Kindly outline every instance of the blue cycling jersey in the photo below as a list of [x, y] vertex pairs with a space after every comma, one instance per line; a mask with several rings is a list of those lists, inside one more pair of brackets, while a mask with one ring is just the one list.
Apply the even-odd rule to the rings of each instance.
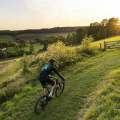
[[47, 64], [47, 65], [44, 66], [41, 71], [40, 76], [41, 79], [45, 79], [49, 74], [50, 76], [50, 74], [53, 70], [64, 82], [64, 79], [59, 73], [56, 68], [52, 65]]
[[48, 64], [44, 66], [41, 71], [43, 72], [47, 70], [50, 66], [49, 64]]

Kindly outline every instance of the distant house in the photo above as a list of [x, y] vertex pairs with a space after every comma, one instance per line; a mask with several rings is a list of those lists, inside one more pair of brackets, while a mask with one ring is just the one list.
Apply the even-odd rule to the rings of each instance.
[[5, 48], [0, 48], [0, 50], [4, 51], [5, 50], [7, 49]]
[[31, 40], [31, 42], [30, 40], [31, 44], [35, 44], [36, 42], [36, 40]]

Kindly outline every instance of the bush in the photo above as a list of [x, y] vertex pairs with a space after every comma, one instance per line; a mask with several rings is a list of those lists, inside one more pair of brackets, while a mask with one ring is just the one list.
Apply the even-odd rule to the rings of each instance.
[[19, 85], [14, 83], [15, 84], [11, 83], [13, 84], [9, 84], [6, 89], [5, 93], [6, 93], [7, 98], [12, 98], [17, 92], [18, 94], [20, 90], [20, 86]]
[[29, 61], [27, 57], [26, 58], [26, 54], [24, 54], [23, 65], [23, 74], [30, 73], [29, 66]]
[[97, 53], [98, 49], [96, 46], [91, 46], [91, 42], [93, 41], [93, 37], [91, 36], [87, 37], [87, 34], [83, 39], [81, 43], [81, 46], [76, 48], [75, 49], [77, 53], [86, 53], [90, 55], [93, 55]]
[[7, 99], [6, 92], [5, 94], [5, 89], [1, 89], [3, 90], [0, 90], [0, 103], [5, 102]]
[[43, 66], [48, 63], [49, 59], [51, 58], [55, 58], [56, 60], [56, 67], [59, 67], [57, 68], [61, 67], [61, 68], [70, 64], [74, 63], [76, 60], [76, 53], [75, 49], [73, 49], [70, 47], [65, 46], [65, 44], [64, 44], [60, 41], [58, 41], [58, 42], [51, 45], [48, 45], [47, 51], [42, 54], [43, 55], [39, 57], [40, 61], [42, 65]]
[[40, 60], [38, 57], [37, 59], [32, 61], [29, 65], [29, 67], [30, 67], [35, 64], [38, 64]]

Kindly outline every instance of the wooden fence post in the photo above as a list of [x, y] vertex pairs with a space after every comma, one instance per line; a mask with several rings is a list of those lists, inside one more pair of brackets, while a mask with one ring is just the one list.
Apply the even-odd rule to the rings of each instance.
[[104, 40], [104, 50], [106, 50], [106, 42]]
[[101, 42], [100, 44], [100, 50], [101, 48]]

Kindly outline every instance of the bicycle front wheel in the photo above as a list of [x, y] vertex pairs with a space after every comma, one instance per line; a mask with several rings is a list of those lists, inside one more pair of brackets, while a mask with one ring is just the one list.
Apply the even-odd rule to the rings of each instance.
[[37, 114], [40, 114], [45, 108], [48, 102], [48, 96], [47, 95], [43, 95], [45, 96], [40, 97], [37, 102], [34, 108], [34, 112]]
[[65, 83], [61, 81], [61, 82], [56, 85], [56, 89], [55, 93], [57, 97], [61, 95], [64, 89], [64, 87]]

